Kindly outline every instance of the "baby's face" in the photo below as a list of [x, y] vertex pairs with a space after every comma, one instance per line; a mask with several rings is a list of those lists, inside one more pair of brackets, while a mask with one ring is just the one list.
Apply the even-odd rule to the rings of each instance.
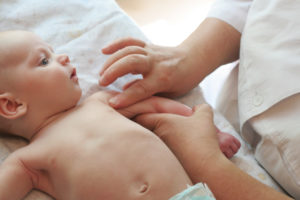
[[42, 108], [49, 109], [64, 110], [76, 105], [81, 95], [81, 90], [79, 86], [75, 68], [70, 63], [68, 56], [64, 55], [58, 55], [54, 53], [52, 48], [38, 37], [32, 33], [23, 31], [15, 31], [9, 33], [0, 48], [0, 54], [5, 55], [4, 62], [0, 64], [4, 66], [2, 72], [8, 79], [4, 83], [5, 90], [11, 92], [20, 99], [28, 103], [29, 107], [34, 104], [34, 105]]

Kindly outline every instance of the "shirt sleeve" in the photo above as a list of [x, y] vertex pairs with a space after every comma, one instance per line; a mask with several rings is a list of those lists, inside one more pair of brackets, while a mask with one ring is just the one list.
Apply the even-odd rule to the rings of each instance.
[[245, 24], [248, 13], [248, 11], [253, 1], [254, 0], [216, 0], [212, 6], [210, 11], [209, 12], [207, 17], [211, 17], [220, 19], [233, 26], [234, 28], [240, 32], [242, 32]]

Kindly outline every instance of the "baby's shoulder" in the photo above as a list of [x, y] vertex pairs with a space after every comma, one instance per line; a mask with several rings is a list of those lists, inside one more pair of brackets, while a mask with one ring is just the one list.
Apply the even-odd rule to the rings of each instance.
[[96, 102], [101, 102], [108, 105], [108, 100], [113, 96], [117, 94], [117, 92], [115, 91], [100, 91], [98, 92], [97, 92], [86, 98], [82, 103], [85, 104], [91, 102], [98, 101]]
[[30, 143], [26, 145], [20, 148], [19, 148], [13, 152], [9, 154], [5, 161], [13, 160], [14, 162], [19, 163], [25, 164], [26, 162], [26, 165], [30, 166], [31, 164], [36, 162], [37, 158], [36, 156], [37, 152], [41, 152], [41, 149], [35, 148], [35, 145], [33, 145]]

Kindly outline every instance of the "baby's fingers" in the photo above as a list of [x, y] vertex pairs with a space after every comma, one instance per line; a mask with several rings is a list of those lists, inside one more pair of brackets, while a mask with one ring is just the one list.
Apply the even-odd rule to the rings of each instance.
[[115, 41], [102, 49], [102, 52], [105, 54], [111, 54], [125, 47], [130, 46], [136, 46], [143, 47], [147, 44], [143, 41], [138, 39], [127, 37], [129, 38], [123, 38]]
[[129, 55], [136, 55], [134, 54], [141, 55], [147, 55], [147, 53], [145, 49], [140, 47], [134, 46], [130, 46], [128, 47], [127, 47], [118, 51], [107, 59], [107, 60], [104, 64], [100, 72], [100, 76], [103, 75], [103, 74], [107, 68], [108, 68], [114, 63], [120, 59]]

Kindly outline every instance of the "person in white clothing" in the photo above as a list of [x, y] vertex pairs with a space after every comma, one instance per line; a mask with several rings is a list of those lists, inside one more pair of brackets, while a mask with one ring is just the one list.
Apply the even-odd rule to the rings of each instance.
[[[165, 47], [148, 44], [142, 41], [131, 38], [125, 38], [114, 42], [102, 49], [104, 54], [112, 54], [104, 65], [100, 75], [99, 85], [107, 86], [119, 77], [128, 73], [143, 74], [143, 79], [131, 82], [124, 86], [124, 91], [110, 100], [110, 104], [116, 108], [124, 107], [155, 94], [172, 97], [184, 94], [196, 86], [208, 75], [220, 66], [233, 61], [240, 59], [240, 66], [233, 71], [230, 77], [232, 85], [226, 85], [219, 99], [219, 107], [224, 115], [235, 122], [235, 127], [249, 144], [254, 148], [256, 158], [264, 167], [288, 193], [296, 199], [300, 199], [300, 157], [296, 154], [299, 150], [300, 135], [297, 117], [300, 112], [299, 94], [300, 90], [297, 76], [300, 63], [299, 59], [299, 32], [296, 28], [300, 26], [298, 21], [299, 15], [300, 3], [295, 1], [267, 0], [217, 0], [213, 6], [207, 17], [189, 37], [179, 45], [175, 47]], [[236, 107], [237, 113], [232, 113], [232, 106]], [[238, 101], [239, 105], [231, 104]]]

